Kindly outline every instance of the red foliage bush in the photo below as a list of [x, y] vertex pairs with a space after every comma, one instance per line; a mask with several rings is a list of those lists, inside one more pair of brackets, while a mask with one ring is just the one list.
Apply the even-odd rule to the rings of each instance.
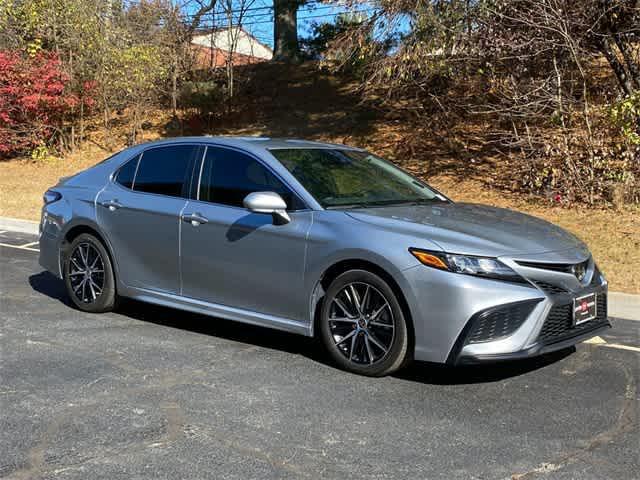
[[65, 116], [75, 108], [80, 100], [78, 96], [69, 92], [70, 77], [63, 71], [60, 60], [53, 54], [43, 53], [26, 58], [17, 52], [7, 51], [0, 51], [0, 156], [8, 156], [27, 151], [38, 145], [46, 144], [60, 127]]

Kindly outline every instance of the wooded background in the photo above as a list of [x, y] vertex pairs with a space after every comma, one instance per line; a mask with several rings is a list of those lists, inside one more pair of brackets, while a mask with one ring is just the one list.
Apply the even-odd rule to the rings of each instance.
[[[267, 5], [249, 0], [0, 0], [0, 156], [5, 160], [28, 157], [36, 161], [77, 150], [99, 132], [106, 151], [139, 141], [150, 119], [166, 113], [169, 120], [162, 134], [217, 133], [221, 126], [236, 124], [248, 115], [265, 116], [277, 95], [286, 96], [288, 82], [299, 72], [336, 81], [344, 95], [335, 98], [311, 99], [327, 93], [310, 89], [299, 103], [323, 101], [336, 103], [336, 121], [348, 121], [349, 113], [357, 111], [359, 119], [380, 118], [389, 126], [402, 125], [402, 134], [391, 147], [391, 156], [428, 164], [435, 144], [446, 145], [461, 174], [475, 162], [490, 161], [501, 174], [496, 186], [554, 199], [560, 203], [613, 204], [640, 203], [640, 0], [395, 0], [322, 2], [315, 0], [276, 0]], [[252, 24], [268, 22], [274, 34], [262, 43], [270, 43], [274, 53], [272, 61], [239, 67], [230, 53], [224, 65], [207, 68], [198, 65], [191, 44], [193, 36], [230, 26], [251, 30]], [[297, 13], [316, 11], [302, 29], [298, 24]], [[309, 136], [309, 129], [293, 129], [291, 133]], [[355, 101], [345, 104], [346, 93]]]

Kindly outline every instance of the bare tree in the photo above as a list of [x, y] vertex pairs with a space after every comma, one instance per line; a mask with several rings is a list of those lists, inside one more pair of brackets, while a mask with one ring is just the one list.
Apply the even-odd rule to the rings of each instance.
[[255, 2], [255, 0], [224, 0], [223, 5], [223, 11], [226, 18], [226, 42], [228, 50], [225, 58], [226, 86], [227, 96], [229, 101], [233, 98], [235, 88], [234, 84], [235, 80], [235, 63], [237, 56], [237, 49], [239, 40], [243, 34], [243, 24], [245, 16], [247, 12]]
[[[445, 124], [447, 132], [458, 123], [481, 122], [486, 126], [482, 135], [483, 149], [489, 146], [511, 164], [520, 185], [530, 191], [564, 190], [571, 197], [593, 202], [606, 195], [612, 184], [635, 181], [639, 161], [627, 168], [627, 160], [637, 157], [635, 143], [640, 143], [640, 87], [638, 80], [640, 48], [640, 0], [377, 0], [373, 14], [332, 42], [333, 58], [342, 57], [341, 68], [357, 58], [363, 78], [361, 89], [415, 117], [418, 124]], [[420, 143], [421, 135], [402, 145]], [[406, 33], [396, 35], [400, 25]], [[385, 49], [385, 38], [393, 46]]]

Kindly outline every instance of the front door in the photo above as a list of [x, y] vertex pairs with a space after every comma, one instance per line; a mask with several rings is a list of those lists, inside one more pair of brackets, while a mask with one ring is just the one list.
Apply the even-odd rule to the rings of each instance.
[[[208, 147], [203, 162], [197, 199], [189, 201], [184, 210], [181, 239], [183, 295], [199, 300], [294, 320], [302, 321], [308, 318], [308, 300], [304, 293], [304, 279], [306, 236], [311, 224], [312, 212], [262, 163], [243, 152], [220, 147]], [[245, 196], [254, 191], [276, 191], [287, 201], [291, 223], [275, 226], [270, 215], [252, 213], [243, 207], [242, 202]]]
[[179, 240], [180, 214], [186, 203], [188, 186], [197, 154], [201, 147], [193, 145], [172, 145], [151, 148], [122, 166], [111, 181], [100, 193], [97, 198], [98, 221], [113, 249], [120, 279], [125, 285], [177, 294], [180, 289], [179, 262], [178, 254]]

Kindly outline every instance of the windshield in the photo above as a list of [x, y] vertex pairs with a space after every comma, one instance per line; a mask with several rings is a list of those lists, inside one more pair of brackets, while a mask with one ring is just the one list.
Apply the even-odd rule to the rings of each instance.
[[318, 148], [308, 149], [275, 149], [269, 150], [295, 177], [324, 208], [353, 207], [441, 201], [447, 201], [444, 197], [402, 170], [382, 159], [366, 152], [349, 150]]

